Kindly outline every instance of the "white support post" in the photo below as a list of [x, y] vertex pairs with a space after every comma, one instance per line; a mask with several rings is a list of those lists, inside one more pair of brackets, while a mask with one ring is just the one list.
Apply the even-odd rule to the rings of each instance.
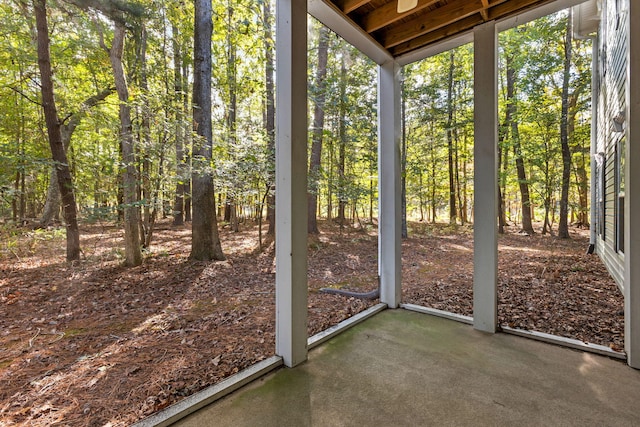
[[596, 189], [598, 184], [597, 179], [597, 163], [596, 159], [597, 147], [598, 123], [598, 104], [600, 71], [599, 68], [599, 36], [591, 37], [592, 45], [592, 52], [591, 101], [591, 123], [590, 146], [590, 240], [589, 253], [595, 251], [597, 240], [597, 229], [596, 225], [598, 212], [597, 195]]
[[307, 357], [307, 165], [307, 0], [278, 0], [276, 16], [277, 22], [276, 55], [276, 199], [276, 354], [282, 357], [286, 366], [293, 367], [305, 361]]
[[391, 308], [398, 308], [401, 298], [401, 202], [400, 147], [401, 115], [400, 66], [394, 61], [390, 61], [378, 67], [378, 161], [379, 213], [378, 250], [379, 258], [378, 262], [380, 282], [380, 300]]
[[474, 262], [473, 307], [474, 329], [494, 333], [497, 328], [497, 274], [498, 270], [497, 225], [498, 202], [497, 191], [498, 185], [497, 156], [498, 102], [497, 67], [498, 61], [496, 22], [489, 22], [474, 28], [474, 172]]
[[625, 243], [624, 247], [625, 267], [624, 285], [625, 317], [625, 348], [628, 364], [636, 369], [640, 369], [640, 227], [637, 220], [640, 214], [640, 26], [636, 24], [640, 21], [640, 2], [632, 0], [627, 3], [629, 10], [626, 26], [628, 30], [627, 81], [626, 100], [627, 104], [626, 131], [625, 185], [624, 234]]

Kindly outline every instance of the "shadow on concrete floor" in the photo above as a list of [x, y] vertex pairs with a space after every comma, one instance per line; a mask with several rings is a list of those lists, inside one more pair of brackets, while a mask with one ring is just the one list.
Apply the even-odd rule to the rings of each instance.
[[175, 424], [182, 427], [209, 426], [313, 426], [544, 425], [640, 425], [638, 398], [640, 394], [640, 373], [620, 361], [505, 334], [486, 334], [458, 322], [399, 309], [384, 311], [311, 351], [307, 362], [293, 369], [281, 369], [258, 380], [223, 399], [204, 408]]

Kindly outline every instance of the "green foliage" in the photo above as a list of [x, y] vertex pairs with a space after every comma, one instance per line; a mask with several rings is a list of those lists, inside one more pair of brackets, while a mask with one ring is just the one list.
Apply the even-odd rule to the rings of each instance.
[[[122, 16], [127, 22], [125, 65], [129, 87], [140, 194], [138, 203], [141, 208], [164, 210], [172, 205], [177, 183], [188, 183], [191, 171], [204, 168], [213, 172], [220, 199], [233, 198], [244, 216], [256, 216], [274, 169], [265, 128], [265, 25], [262, 7], [267, 0], [227, 0], [214, 2], [213, 75], [214, 161], [203, 163], [190, 157], [192, 144], [197, 144], [191, 122], [193, 3], [174, 0], [113, 3], [127, 9]], [[113, 37], [113, 22], [92, 3], [50, 3], [51, 47], [59, 115], [66, 125], [79, 116], [68, 154], [81, 216], [88, 221], [115, 219], [121, 206], [119, 174], [124, 166], [120, 160], [118, 102], [115, 93], [91, 108], [82, 108], [85, 101], [114, 85], [107, 50]], [[473, 46], [465, 45], [404, 68], [407, 210], [409, 218], [425, 222], [445, 220], [449, 211], [448, 142], [452, 140], [456, 204], [463, 212], [458, 221], [472, 221], [473, 177]], [[337, 36], [330, 34], [326, 83], [324, 143], [318, 180], [320, 215], [335, 217], [341, 201], [353, 221], [377, 216], [377, 66]], [[32, 12], [27, 2], [0, 0], [0, 26], [5, 37], [0, 49], [0, 206], [0, 219], [38, 218], [44, 205], [51, 165], [40, 101]], [[504, 61], [508, 56], [517, 70], [517, 112], [523, 154], [536, 210], [546, 206], [553, 211], [559, 192], [559, 132], [562, 55], [562, 38], [567, 14], [557, 14], [500, 34], [500, 119], [505, 115]], [[572, 116], [575, 120], [571, 142], [575, 172], [571, 196], [576, 208], [584, 178], [579, 173], [589, 170], [590, 74], [590, 41], [575, 41], [572, 69]], [[518, 183], [512, 154], [501, 172], [511, 219], [517, 219]], [[309, 44], [309, 82], [314, 81], [319, 23], [310, 19]], [[179, 169], [174, 151], [178, 138], [184, 144], [187, 168]], [[312, 83], [309, 88], [310, 112], [319, 93]], [[229, 121], [232, 94], [236, 96], [234, 128]], [[500, 148], [512, 153], [513, 140], [507, 135]], [[338, 166], [343, 149], [344, 171]], [[175, 58], [181, 75], [175, 76]], [[449, 94], [449, 71], [453, 79]]]
[[[455, 150], [454, 160], [457, 173], [454, 191], [462, 205], [468, 198], [470, 209], [472, 196], [473, 112], [473, 47], [467, 44], [454, 51], [453, 90], [453, 114], [452, 127], [448, 129], [447, 104], [451, 52], [446, 52], [406, 67], [404, 71], [404, 90], [406, 98], [407, 182], [407, 211], [409, 218], [431, 221], [446, 219], [448, 212], [449, 183], [447, 173], [447, 131], [453, 131]], [[499, 121], [503, 123], [506, 106], [506, 61], [509, 60], [516, 71], [516, 120], [519, 124], [521, 147], [532, 195], [532, 205], [542, 215], [545, 205], [554, 213], [560, 193], [560, 175], [562, 167], [560, 148], [560, 118], [563, 54], [563, 39], [566, 26], [567, 12], [562, 12], [501, 33], [499, 37], [500, 57], [500, 72]], [[571, 77], [571, 114], [575, 119], [571, 142], [576, 172], [572, 183], [571, 204], [578, 210], [578, 190], [588, 184], [589, 166], [588, 152], [590, 125], [590, 70], [591, 52], [590, 41], [575, 40]], [[517, 223], [520, 197], [513, 150], [513, 141], [508, 131], [500, 144], [507, 163], [500, 172], [504, 187], [508, 221]], [[586, 174], [579, 179], [581, 169]]]
[[29, 229], [16, 227], [12, 224], [0, 224], [0, 258], [13, 259], [19, 260], [21, 257], [30, 255], [34, 253], [41, 247], [51, 248], [58, 247], [65, 241], [65, 231], [64, 227], [57, 228], [37, 229], [33, 230]]

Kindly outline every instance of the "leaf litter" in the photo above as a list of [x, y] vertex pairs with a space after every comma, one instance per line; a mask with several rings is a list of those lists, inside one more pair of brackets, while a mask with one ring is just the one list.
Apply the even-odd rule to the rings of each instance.
[[[63, 241], [53, 239], [0, 251], [0, 419], [0, 425], [126, 426], [275, 354], [275, 271], [273, 244], [261, 253], [247, 242], [257, 242], [257, 227], [248, 226], [238, 234], [222, 229], [222, 241], [229, 261], [208, 263], [189, 260], [190, 226], [173, 227], [166, 220], [159, 223], [155, 241], [142, 266], [124, 269], [119, 246], [122, 231], [110, 224], [91, 224], [82, 230], [83, 261], [68, 265], [60, 251]], [[569, 337], [621, 350], [623, 346], [623, 299], [617, 287], [596, 255], [585, 255], [589, 235], [576, 228], [568, 241], [549, 236], [508, 234], [500, 237], [499, 286], [499, 322], [504, 325]], [[319, 235], [309, 237], [309, 265], [308, 334], [316, 334], [378, 302], [321, 293], [319, 288], [330, 287], [366, 292], [377, 288], [377, 237], [374, 229], [341, 231], [337, 225], [324, 222]], [[410, 238], [403, 241], [403, 301], [472, 316], [473, 242], [471, 229], [438, 225], [414, 224]]]

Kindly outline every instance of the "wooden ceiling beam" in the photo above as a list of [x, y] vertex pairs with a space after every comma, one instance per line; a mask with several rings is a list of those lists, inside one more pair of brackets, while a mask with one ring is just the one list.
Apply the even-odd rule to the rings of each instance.
[[371, 2], [371, 0], [344, 0], [341, 5], [339, 5], [340, 8], [344, 14], [347, 14]]
[[370, 33], [393, 23], [405, 17], [413, 14], [438, 2], [438, 0], [418, 0], [418, 3], [416, 7], [406, 12], [398, 14], [396, 1], [392, 1], [372, 11], [361, 19], [361, 26], [366, 32]]
[[422, 13], [415, 18], [405, 23], [390, 28], [384, 31], [380, 36], [380, 40], [384, 47], [388, 49], [453, 23], [457, 21], [479, 12], [482, 8], [482, 0], [471, 0], [473, 1], [452, 2], [427, 13]]
[[540, 0], [508, 0], [510, 1], [497, 3], [492, 4], [489, 10], [489, 20], [505, 18], [506, 17], [523, 11], [534, 6], [538, 6], [545, 3], [547, 3], [550, 1]]
[[482, 0], [483, 9], [480, 11], [482, 17], [485, 22], [489, 20], [489, 17], [487, 9], [489, 8], [489, 0]]
[[[468, 1], [459, 1], [450, 3], [426, 13], [421, 13], [415, 18], [405, 23], [390, 27], [383, 32], [379, 37], [381, 44], [388, 49], [449, 25], [485, 10], [483, 5], [484, 0], [472, 0]], [[490, 6], [488, 17], [492, 19], [491, 12], [493, 8], [503, 4], [507, 5], [514, 2], [525, 2], [533, 4], [541, 0], [495, 0]]]
[[428, 33], [416, 38], [393, 47], [390, 51], [394, 57], [402, 55], [423, 47], [468, 30], [484, 22], [482, 17], [478, 14], [473, 14], [473, 15], [434, 31]]

